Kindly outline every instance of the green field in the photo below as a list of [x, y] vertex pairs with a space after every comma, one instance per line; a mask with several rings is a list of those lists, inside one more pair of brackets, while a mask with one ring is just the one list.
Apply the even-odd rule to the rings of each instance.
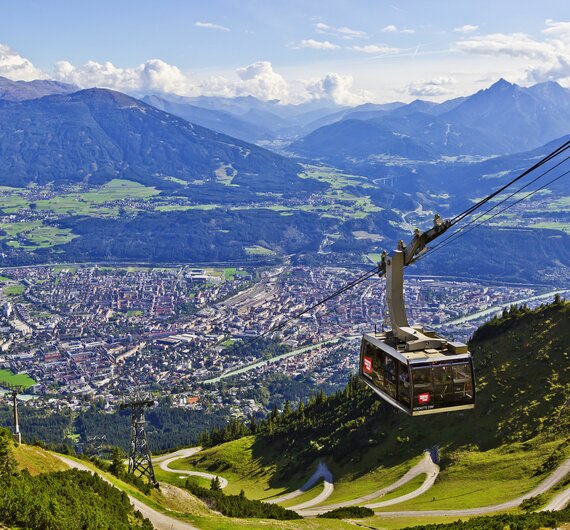
[[264, 247], [257, 245], [245, 247], [246, 254], [253, 255], [266, 256], [275, 254], [275, 252], [271, 250]]
[[23, 286], [19, 284], [13, 284], [5, 287], [4, 287], [3, 291], [4, 295], [9, 296], [17, 296], [21, 295], [24, 291], [24, 286]]
[[540, 222], [530, 225], [534, 228], [539, 228], [563, 231], [570, 235], [570, 223], [558, 222]]
[[[181, 459], [172, 463], [172, 468], [206, 472], [214, 474], [219, 474], [228, 480], [229, 484], [223, 491], [228, 494], [239, 494], [240, 490], [244, 489], [248, 497], [255, 499], [267, 499], [296, 489], [302, 485], [308, 477], [300, 475], [287, 476], [280, 480], [276, 480], [275, 475], [277, 468], [283, 466], [284, 462], [279, 460], [280, 455], [276, 454], [269, 459], [267, 455], [257, 456], [260, 447], [254, 446], [255, 437], [250, 436], [209, 449], [203, 451], [186, 459]], [[266, 452], [271, 453], [271, 448], [265, 447]], [[265, 464], [267, 460], [271, 460], [271, 464]]]
[[[398, 505], [398, 510], [434, 510], [470, 508], [493, 505], [513, 499], [528, 492], [547, 477], [536, 473], [540, 466], [553, 452], [561, 441], [543, 443], [537, 441], [510, 445], [483, 452], [475, 451], [455, 451], [452, 457], [453, 463], [442, 470], [434, 486], [426, 493], [414, 499]], [[379, 511], [393, 511], [394, 507], [387, 507]]]
[[9, 370], [3, 369], [0, 372], [0, 386], [3, 384], [15, 385], [22, 386], [26, 389], [36, 384], [36, 381], [34, 380], [26, 374], [16, 374]]
[[8, 245], [14, 248], [21, 248], [25, 250], [35, 250], [39, 248], [47, 248], [67, 243], [78, 236], [72, 233], [71, 229], [61, 229], [56, 227], [44, 225], [41, 221], [26, 222], [0, 223], [0, 231], [4, 231], [6, 235], [0, 235], [0, 239], [4, 239]]

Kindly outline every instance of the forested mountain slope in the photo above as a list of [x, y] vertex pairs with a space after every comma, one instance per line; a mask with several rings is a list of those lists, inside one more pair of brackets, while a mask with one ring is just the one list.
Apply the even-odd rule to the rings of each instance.
[[[274, 412], [262, 425], [255, 426], [256, 440], [252, 448], [254, 456], [269, 466], [273, 457], [287, 465], [279, 471], [284, 475], [305, 469], [317, 459], [322, 458], [348, 470], [373, 452], [377, 459], [367, 464], [375, 467], [381, 461], [401, 462], [418, 455], [427, 447], [439, 446], [448, 456], [459, 450], [485, 451], [514, 444], [533, 447], [538, 436], [541, 441], [558, 440], [562, 443], [551, 459], [562, 458], [570, 449], [568, 435], [570, 428], [570, 349], [570, 302], [559, 300], [534, 310], [514, 307], [500, 318], [492, 320], [477, 331], [470, 345], [474, 361], [477, 384], [477, 404], [475, 410], [410, 418], [380, 400], [355, 377], [345, 389], [330, 397], [319, 395], [308, 404], [293, 411], [288, 407], [281, 413]], [[235, 422], [223, 432], [215, 432], [201, 441], [206, 444], [213, 444], [253, 432], [248, 428]], [[218, 451], [216, 463], [222, 469], [225, 464]]]

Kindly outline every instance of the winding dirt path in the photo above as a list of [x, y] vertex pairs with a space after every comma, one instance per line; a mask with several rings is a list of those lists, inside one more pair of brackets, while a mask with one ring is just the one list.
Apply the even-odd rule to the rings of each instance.
[[[515, 499], [498, 504], [484, 507], [454, 510], [402, 511], [388, 512], [375, 512], [379, 515], [390, 517], [406, 517], [429, 516], [465, 516], [480, 515], [495, 512], [499, 512], [511, 509], [517, 507], [525, 500], [546, 492], [563, 479], [570, 473], [570, 457], [561, 465], [554, 472], [531, 491]], [[555, 506], [562, 506], [550, 509], [558, 510], [564, 507], [562, 504], [565, 498], [570, 501], [570, 490], [567, 489], [552, 500], [549, 506], [556, 500]]]
[[[133, 496], [127, 495], [134, 508], [140, 512], [143, 516], [151, 521], [156, 530], [200, 530], [188, 523], [155, 510]], [[85, 465], [55, 453], [51, 453], [67, 465], [72, 468], [93, 473], [94, 470]], [[104, 481], [116, 487], [108, 480], [97, 471], [95, 471]]]
[[176, 469], [169, 467], [169, 464], [178, 459], [188, 457], [198, 452], [203, 448], [200, 447], [195, 447], [184, 449], [168, 454], [159, 456], [153, 459], [153, 463], [158, 463], [161, 469], [168, 472], [177, 473], [181, 475], [196, 476], [211, 480], [217, 477], [220, 482], [220, 487], [225, 488], [228, 484], [228, 480], [220, 476], [204, 472], [186, 470]]
[[[439, 473], [439, 466], [433, 462], [430, 451], [426, 451], [421, 461], [413, 467], [398, 480], [390, 485], [374, 492], [351, 500], [314, 508], [308, 509], [308, 505], [297, 506], [292, 508], [301, 515], [307, 517], [313, 517], [337, 508], [359, 505], [363, 505], [372, 509], [376, 509], [382, 507], [400, 503], [416, 497], [422, 494], [431, 488], [435, 481]], [[365, 503], [386, 495], [404, 485], [416, 477], [425, 473], [426, 478], [420, 487], [407, 494], [387, 501], [365, 504]], [[318, 503], [314, 503], [309, 506], [314, 506]]]

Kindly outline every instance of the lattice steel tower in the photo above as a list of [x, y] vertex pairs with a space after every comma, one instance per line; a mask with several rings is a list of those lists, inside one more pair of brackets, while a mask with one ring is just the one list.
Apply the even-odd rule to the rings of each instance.
[[134, 474], [137, 473], [141, 476], [146, 476], [151, 484], [158, 486], [151, 459], [151, 455], [145, 431], [145, 408], [153, 406], [154, 402], [150, 393], [139, 393], [132, 394], [129, 398], [126, 398], [120, 406], [121, 409], [131, 408], [131, 443], [129, 455], [128, 473]]

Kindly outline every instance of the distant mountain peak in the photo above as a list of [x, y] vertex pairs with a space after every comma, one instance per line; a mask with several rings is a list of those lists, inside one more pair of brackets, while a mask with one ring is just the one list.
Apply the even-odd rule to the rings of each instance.
[[0, 100], [13, 101], [22, 101], [29, 100], [51, 95], [60, 94], [67, 94], [75, 92], [80, 88], [74, 85], [51, 80], [15, 81], [9, 79], [5, 77], [0, 76]]
[[70, 95], [69, 97], [73, 99], [98, 101], [103, 102], [111, 102], [120, 106], [142, 106], [146, 105], [139, 100], [120, 92], [114, 90], [103, 88], [89, 88], [87, 89], [81, 90]]
[[500, 78], [500, 79], [490, 86], [488, 90], [504, 89], [507, 88], [517, 87], [518, 85], [509, 82], [503, 78]]

